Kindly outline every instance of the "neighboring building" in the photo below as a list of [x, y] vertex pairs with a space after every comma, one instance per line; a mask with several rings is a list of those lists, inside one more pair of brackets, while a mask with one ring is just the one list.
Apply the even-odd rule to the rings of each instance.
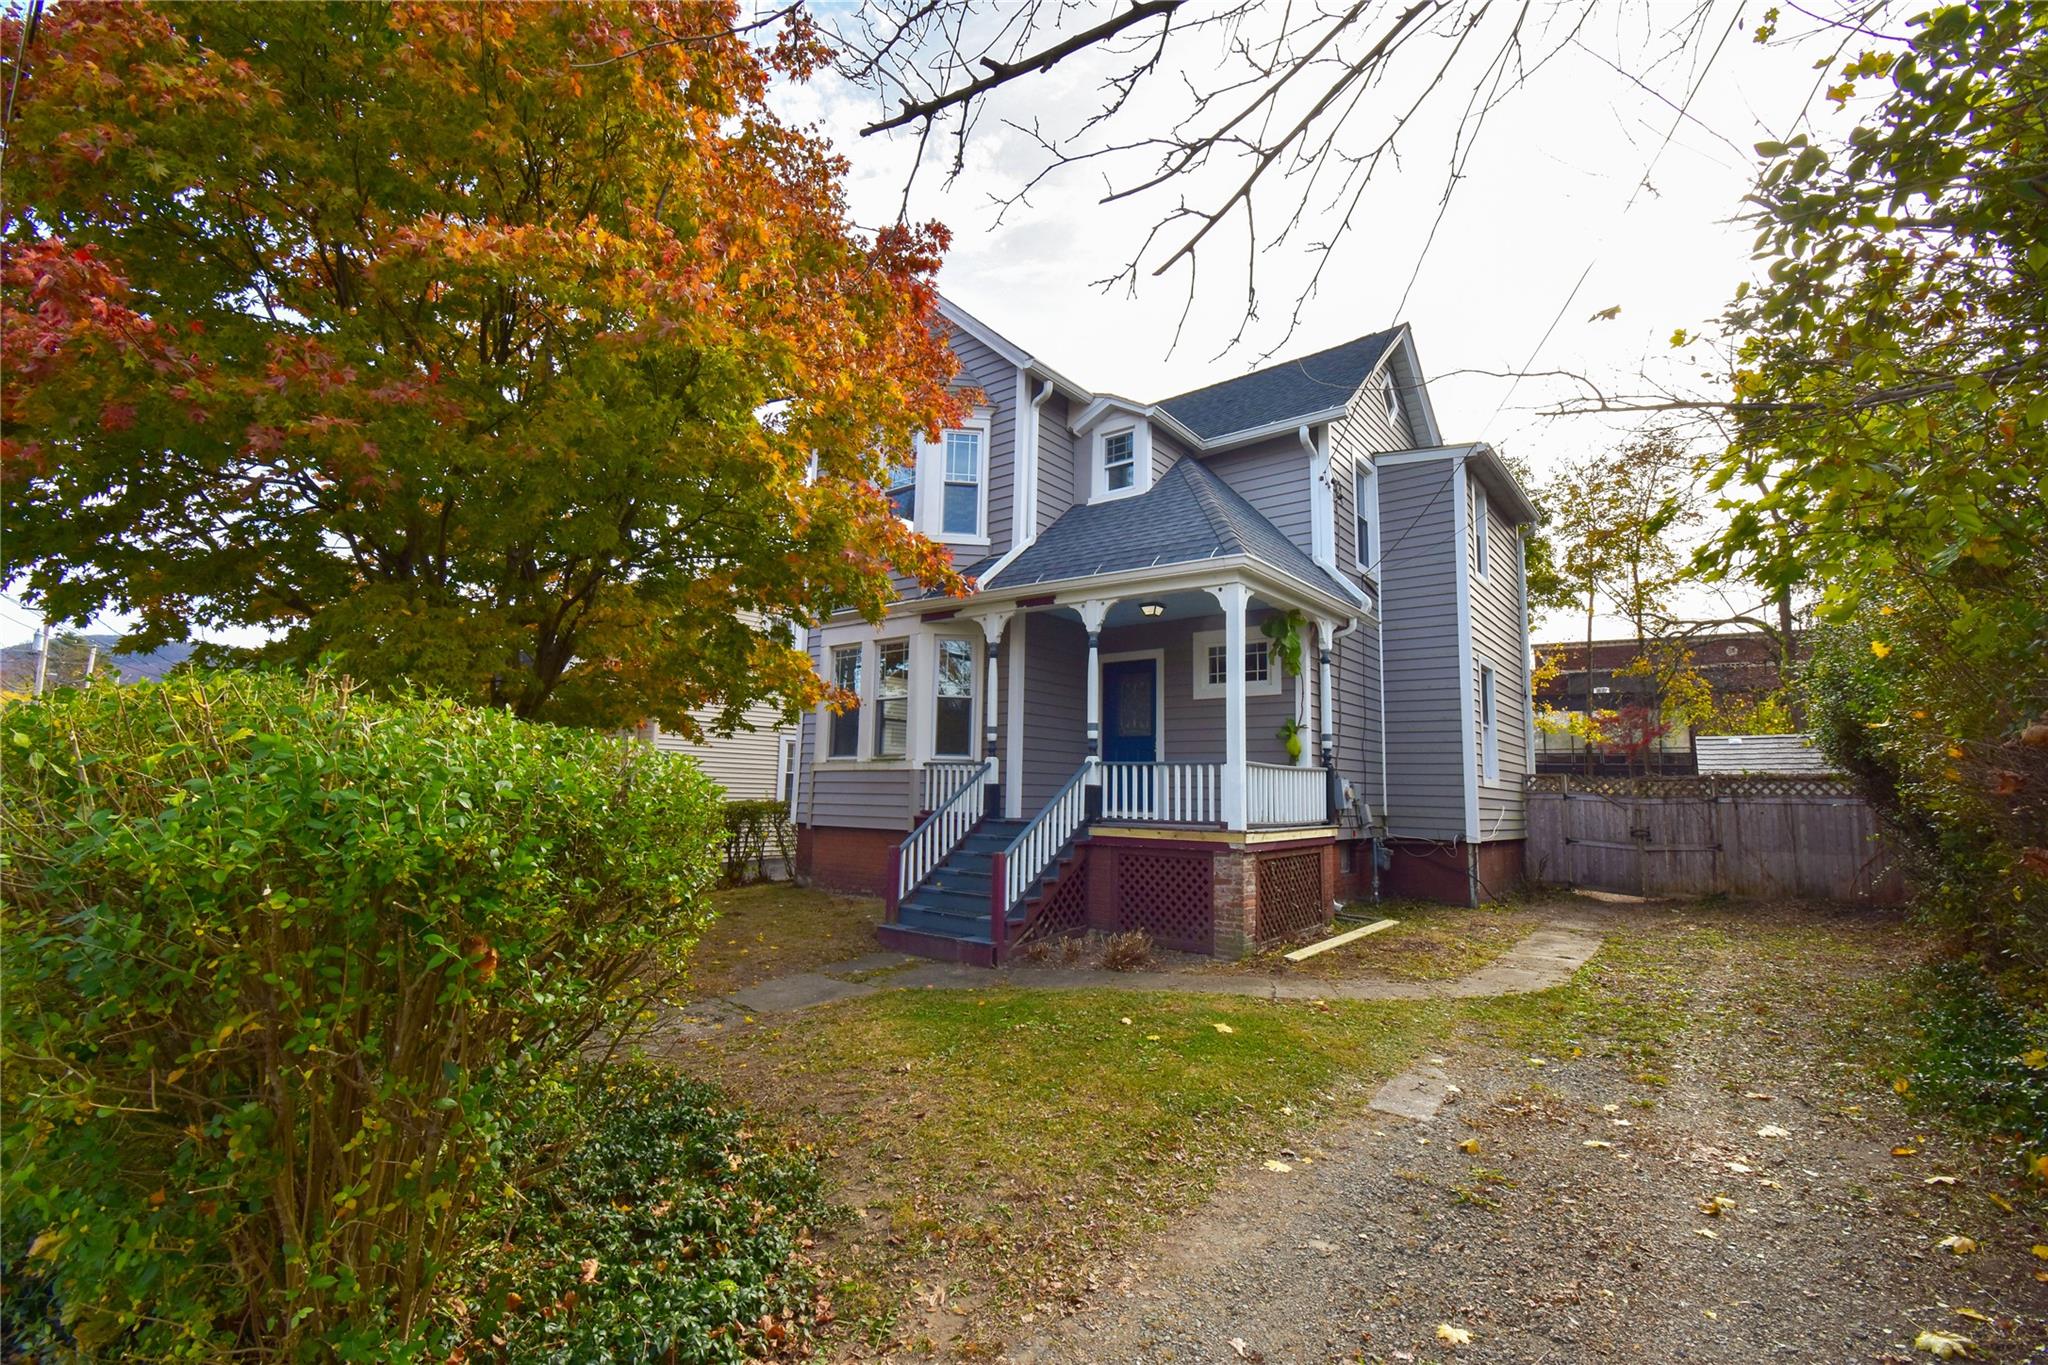
[[[965, 388], [980, 399], [966, 423], [922, 449], [893, 489], [904, 518], [949, 547], [978, 590], [967, 599], [902, 597], [879, 628], [846, 614], [810, 633], [820, 673], [862, 698], [858, 710], [809, 714], [800, 733], [796, 798], [799, 872], [824, 885], [882, 893], [891, 907], [883, 940], [914, 951], [988, 963], [1024, 934], [1081, 927], [1145, 929], [1161, 945], [1227, 954], [1330, 919], [1334, 897], [1377, 887], [1469, 903], [1520, 878], [1530, 723], [1521, 535], [1536, 511], [1499, 458], [1485, 445], [1443, 443], [1406, 325], [1152, 404], [1086, 390], [955, 306], [942, 308]], [[1287, 676], [1284, 644], [1263, 627], [1298, 620], [1302, 673]]]
[[1752, 735], [1700, 736], [1695, 739], [1698, 776], [1835, 776], [1841, 773], [1814, 745], [1811, 736], [1802, 734]]
[[649, 722], [637, 731], [637, 737], [662, 751], [689, 755], [703, 771], [725, 789], [726, 800], [790, 800], [795, 779], [796, 729], [781, 722], [778, 708], [764, 701], [745, 711], [745, 721], [752, 729], [739, 729], [729, 735], [719, 735], [709, 729], [719, 710], [712, 706], [695, 715], [706, 731], [705, 738], [698, 742]]
[[[1649, 701], [1647, 679], [1622, 672], [1642, 651], [1636, 639], [1593, 640], [1590, 652], [1586, 641], [1539, 642], [1533, 647], [1540, 657], [1559, 666], [1535, 696], [1537, 711], [1585, 712], [1590, 688], [1593, 710], [1617, 710]], [[1752, 631], [1696, 635], [1685, 644], [1692, 654], [1692, 669], [1708, 684], [1718, 708], [1753, 704], [1782, 689], [1778, 648], [1772, 637]], [[1583, 742], [1572, 735], [1538, 730], [1536, 772], [1587, 772], [1589, 763]], [[1647, 762], [1652, 771], [1664, 775], [1689, 775], [1698, 771], [1693, 734], [1681, 728], [1651, 744]], [[1641, 761], [1597, 751], [1590, 762], [1597, 773], [1636, 772]], [[1804, 638], [1795, 637], [1795, 661], [1805, 656]]]

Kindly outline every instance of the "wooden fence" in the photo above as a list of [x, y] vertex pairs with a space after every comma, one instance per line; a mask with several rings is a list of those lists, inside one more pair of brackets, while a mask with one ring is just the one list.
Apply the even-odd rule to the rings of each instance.
[[1529, 837], [1525, 859], [1532, 880], [1644, 895], [1700, 895], [1718, 893], [1749, 897], [1799, 897], [1890, 904], [1903, 900], [1903, 881], [1882, 840], [1871, 808], [1843, 779], [1824, 777], [1694, 777], [1632, 778], [1537, 775], [1529, 778]]

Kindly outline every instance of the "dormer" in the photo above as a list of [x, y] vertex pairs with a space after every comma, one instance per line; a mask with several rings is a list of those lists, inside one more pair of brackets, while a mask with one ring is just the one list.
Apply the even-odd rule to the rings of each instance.
[[1153, 430], [1147, 406], [1107, 394], [1088, 404], [1073, 420], [1073, 428], [1087, 456], [1076, 471], [1077, 497], [1089, 504], [1142, 494], [1153, 485]]

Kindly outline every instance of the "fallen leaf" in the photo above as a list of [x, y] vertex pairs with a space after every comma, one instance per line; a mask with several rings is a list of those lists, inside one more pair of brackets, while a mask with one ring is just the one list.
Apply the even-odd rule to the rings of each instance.
[[1735, 1201], [1730, 1198], [1716, 1194], [1702, 1201], [1700, 1205], [1700, 1211], [1709, 1216], [1718, 1217], [1722, 1212], [1737, 1207]]
[[1290, 1172], [1292, 1168], [1289, 1163], [1275, 1159], [1268, 1159], [1263, 1163], [1266, 1170], [1282, 1173]]
[[2040, 1244], [2034, 1244], [2031, 1248], [2031, 1254], [2040, 1259], [2048, 1260], [2048, 1245]]
[[1221, 1034], [1233, 1034], [1235, 1031], [1233, 1027], [1226, 1023], [1218, 1021], [1213, 1024], [1214, 1029]]
[[1986, 1196], [1989, 1201], [2006, 1213], [2012, 1213], [2016, 1211], [2013, 1205], [2001, 1195], [1994, 1191], [1987, 1191]]
[[1937, 1247], [1949, 1250], [1957, 1256], [1971, 1254], [1977, 1250], [1977, 1244], [1974, 1239], [1960, 1234], [1953, 1234], [1937, 1242]]
[[1605, 1149], [1612, 1148], [1613, 1143], [1607, 1141], [1594, 1139], [1596, 1140], [1585, 1140], [1582, 1146], [1595, 1149]]
[[1695, 1234], [1712, 1240], [1719, 1240], [1719, 1234], [1712, 1230], [1704, 1228], [1699, 1228], [1694, 1230]]
[[1120, 1017], [1120, 1023], [1126, 1026], [1132, 1025], [1132, 1021], [1131, 1017]]
[[1745, 1098], [1756, 1101], [1769, 1101], [1774, 1100], [1775, 1096], [1769, 1093], [1752, 1091], [1746, 1093]]
[[1954, 1309], [1957, 1315], [1973, 1321], [1984, 1323], [1990, 1323], [1994, 1320], [1988, 1315], [1968, 1306], [1959, 1306]]
[[1781, 1182], [1775, 1179], [1763, 1179], [1758, 1183], [1765, 1187], [1776, 1189], [1782, 1189], [1783, 1187]]
[[1789, 1138], [1791, 1135], [1790, 1131], [1778, 1125], [1772, 1124], [1767, 1124], [1756, 1130], [1756, 1136], [1763, 1138]]
[[1228, 1343], [1240, 1358], [1245, 1357], [1247, 1353], [1247, 1343], [1241, 1338], [1232, 1338]]
[[1724, 1168], [1733, 1173], [1740, 1174], [1752, 1173], [1753, 1168], [1740, 1161], [1731, 1160], [1724, 1163]]
[[1457, 1346], [1470, 1344], [1473, 1336], [1469, 1330], [1446, 1323], [1437, 1325], [1435, 1333], [1438, 1340], [1446, 1345]]
[[1917, 1154], [1918, 1149], [1914, 1147], [1901, 1145], [1891, 1149], [1891, 1155], [1895, 1157], [1909, 1157]]
[[1899, 1077], [1894, 1080], [1892, 1087], [1896, 1093], [1903, 1096], [1911, 1091], [1911, 1081], [1905, 1077]]
[[1148, 1034], [1146, 1037], [1146, 1041], [1159, 1041], [1161, 1036], [1156, 1034]]
[[2019, 1055], [2018, 1059], [2023, 1066], [2034, 1070], [2048, 1069], [2048, 1049], [2035, 1048]]
[[1921, 1331], [1915, 1339], [1914, 1347], [1943, 1359], [1969, 1356], [1972, 1343], [1969, 1338], [1933, 1331]]
[[599, 1261], [595, 1257], [582, 1259], [579, 1263], [579, 1282], [586, 1285], [594, 1283], [597, 1279], [600, 1266]]
[[1458, 1144], [1459, 1150], [1469, 1155], [1477, 1155], [1481, 1149], [1481, 1143], [1475, 1138], [1469, 1138]]

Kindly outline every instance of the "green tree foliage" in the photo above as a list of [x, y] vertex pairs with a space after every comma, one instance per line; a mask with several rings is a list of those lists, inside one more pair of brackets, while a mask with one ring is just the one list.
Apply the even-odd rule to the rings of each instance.
[[438, 701], [373, 703], [324, 678], [194, 674], [156, 685], [91, 687], [0, 711], [4, 921], [4, 1206], [77, 1343], [90, 1358], [402, 1358], [430, 1324], [438, 1277], [463, 1248], [465, 1217], [521, 1151], [516, 1121], [535, 1085], [617, 1027], [659, 981], [658, 952], [692, 940], [719, 867], [718, 792], [689, 762], [617, 740]]
[[1861, 81], [1883, 81], [1887, 97], [1842, 146], [1762, 144], [1768, 163], [1756, 192], [1766, 282], [1739, 298], [1729, 318], [1740, 338], [1735, 388], [1736, 437], [1714, 473], [1732, 518], [1703, 560], [1713, 573], [1745, 575], [1770, 587], [1817, 583], [1823, 616], [1840, 625], [1815, 669], [1815, 697], [1829, 709], [1818, 729], [1937, 865], [1928, 880], [1955, 921], [1986, 952], [2048, 962], [2048, 762], [2029, 736], [2048, 732], [2048, 398], [2048, 119], [2048, 8], [2022, 2], [1944, 6], [1918, 19], [1908, 51], [1862, 54], [1843, 69], [1842, 99]]
[[[804, 78], [823, 56], [800, 13], [763, 28], [728, 0], [585, 4], [79, 4], [44, 12], [7, 132], [4, 303], [5, 542], [0, 571], [55, 620], [81, 620], [106, 608], [139, 612], [144, 648], [203, 627], [256, 627], [276, 635], [266, 654], [301, 665], [338, 653], [352, 674], [572, 723], [696, 730], [692, 710], [714, 703], [727, 724], [762, 697], [800, 710], [823, 690], [784, 624], [851, 607], [878, 618], [898, 574], [957, 588], [947, 556], [902, 526], [875, 485], [895, 449], [958, 414], [950, 354], [933, 332], [941, 227], [854, 232], [839, 188], [845, 167], [814, 134], [778, 123], [764, 102], [771, 78]], [[19, 7], [0, 26], [0, 50], [18, 51]]]

